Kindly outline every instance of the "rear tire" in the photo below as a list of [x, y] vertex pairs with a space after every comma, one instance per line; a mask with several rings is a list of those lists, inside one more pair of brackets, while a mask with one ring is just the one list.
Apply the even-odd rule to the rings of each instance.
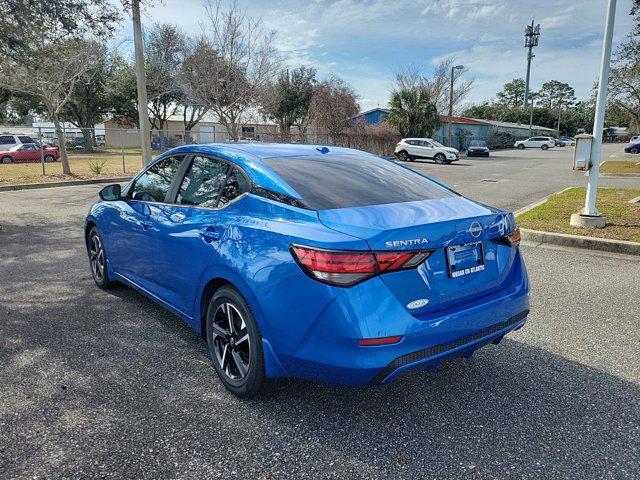
[[400, 161], [410, 161], [410, 158], [407, 152], [403, 150], [399, 152], [398, 152], [397, 156]]
[[231, 286], [225, 286], [217, 290], [210, 302], [207, 313], [206, 324], [206, 335], [211, 360], [218, 376], [227, 390], [241, 398], [250, 398], [268, 391], [273, 383], [266, 377], [261, 333], [254, 316], [249, 306], [237, 289]]
[[541, 149], [544, 150], [548, 150], [549, 146], [545, 144], [541, 146]]
[[44, 156], [44, 161], [48, 163], [55, 162], [56, 160], [54, 156], [50, 154], [48, 154]]
[[525, 148], [525, 146], [523, 144], [519, 144], [517, 148], [520, 150], [526, 149]]
[[445, 163], [446, 159], [445, 155], [441, 153], [439, 153], [434, 156], [434, 162], [437, 164], [441, 164]]
[[3, 156], [1, 160], [2, 164], [11, 164], [12, 162], [12, 157], [8, 156]]

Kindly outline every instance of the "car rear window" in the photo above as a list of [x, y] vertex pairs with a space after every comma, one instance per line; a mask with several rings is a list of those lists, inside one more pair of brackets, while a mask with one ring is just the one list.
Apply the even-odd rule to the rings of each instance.
[[407, 202], [456, 196], [453, 192], [408, 169], [401, 167], [390, 161], [371, 156], [359, 155], [319, 155], [299, 157], [267, 158], [262, 161], [303, 197], [302, 202], [307, 209], [321, 210]]

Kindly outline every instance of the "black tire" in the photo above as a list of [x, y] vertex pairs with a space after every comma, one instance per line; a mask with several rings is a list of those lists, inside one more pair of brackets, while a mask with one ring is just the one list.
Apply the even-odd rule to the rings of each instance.
[[525, 145], [523, 144], [519, 144], [517, 148], [521, 150], [524, 150], [525, 149]]
[[48, 155], [44, 155], [44, 161], [48, 163], [55, 162], [56, 160], [54, 156], [50, 154], [46, 154]]
[[[233, 286], [225, 286], [217, 290], [210, 302], [207, 313], [206, 324], [206, 335], [211, 360], [218, 376], [227, 390], [241, 398], [251, 398], [259, 394], [267, 392], [273, 383], [266, 377], [261, 333], [251, 309], [240, 293]], [[227, 328], [223, 326], [227, 319]], [[225, 352], [231, 352], [228, 358]], [[229, 311], [232, 318], [229, 322]]]
[[444, 164], [446, 160], [446, 159], [445, 155], [441, 153], [437, 153], [434, 157], [434, 162], [437, 164]]
[[411, 158], [405, 150], [401, 150], [401, 151], [397, 153], [397, 156], [400, 161], [410, 161], [410, 157]]
[[638, 154], [639, 152], [638, 148], [631, 148], [630, 151], [631, 154]]
[[87, 240], [87, 248], [93, 280], [100, 289], [108, 289], [112, 287], [114, 283], [109, 277], [107, 266], [107, 257], [103, 240], [98, 229], [94, 226], [90, 231]]
[[8, 156], [3, 156], [1, 160], [1, 163], [4, 164], [11, 164], [12, 162], [12, 157]]
[[549, 146], [545, 144], [544, 143], [541, 147], [542, 150], [548, 150]]

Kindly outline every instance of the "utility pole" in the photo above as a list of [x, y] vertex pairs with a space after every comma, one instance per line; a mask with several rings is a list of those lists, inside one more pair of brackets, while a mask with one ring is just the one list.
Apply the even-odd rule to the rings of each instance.
[[599, 173], [602, 139], [604, 128], [605, 112], [609, 79], [613, 31], [614, 27], [616, 0], [609, 0], [608, 5], [604, 35], [597, 94], [593, 133], [593, 141], [590, 154], [590, 165], [588, 183], [584, 207], [580, 213], [571, 215], [570, 224], [575, 227], [592, 228], [603, 228], [606, 224], [606, 219], [596, 208], [596, 199]]
[[460, 70], [464, 69], [464, 65], [458, 65], [456, 66], [452, 66], [451, 70], [450, 89], [449, 115], [448, 130], [448, 146], [451, 147], [452, 145], [452, 127], [453, 105], [454, 82], [455, 78], [455, 70]]
[[526, 108], [528, 104], [529, 90], [530, 78], [531, 62], [534, 57], [533, 50], [534, 47], [538, 46], [540, 31], [540, 23], [536, 27], [533, 19], [530, 25], [525, 26], [525, 47], [528, 48], [527, 61], [526, 83], [524, 97], [524, 107]]
[[148, 115], [148, 100], [146, 86], [146, 78], [144, 66], [144, 55], [139, 0], [132, 0], [131, 4], [132, 8], [133, 25], [134, 33], [135, 56], [137, 88], [139, 123], [139, 128], [141, 135], [142, 159], [143, 166], [151, 161], [150, 127]]

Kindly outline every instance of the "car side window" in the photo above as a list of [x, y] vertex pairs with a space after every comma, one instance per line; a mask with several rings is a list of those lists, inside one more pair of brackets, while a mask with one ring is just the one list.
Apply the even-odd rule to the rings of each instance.
[[430, 142], [426, 141], [420, 141], [419, 144], [424, 147], [430, 147], [433, 145]]
[[29, 136], [18, 136], [18, 139], [23, 143], [35, 143], [34, 139]]
[[156, 163], [152, 166], [136, 180], [130, 195], [130, 199], [151, 202], [164, 202], [172, 182], [180, 167], [184, 156], [174, 156], [162, 160]]
[[225, 181], [228, 168], [228, 164], [217, 159], [208, 157], [194, 156], [188, 171], [183, 180], [176, 199], [176, 203], [181, 204], [198, 206], [212, 208], [217, 206], [219, 194], [222, 186]]
[[413, 140], [407, 140], [406, 143], [410, 145], [417, 145], [417, 141]]
[[13, 144], [15, 143], [14, 138], [13, 136], [0, 136], [0, 144]]
[[218, 206], [224, 206], [241, 195], [249, 191], [250, 187], [248, 182], [240, 170], [234, 167], [228, 176], [224, 187], [222, 190], [219, 201]]

